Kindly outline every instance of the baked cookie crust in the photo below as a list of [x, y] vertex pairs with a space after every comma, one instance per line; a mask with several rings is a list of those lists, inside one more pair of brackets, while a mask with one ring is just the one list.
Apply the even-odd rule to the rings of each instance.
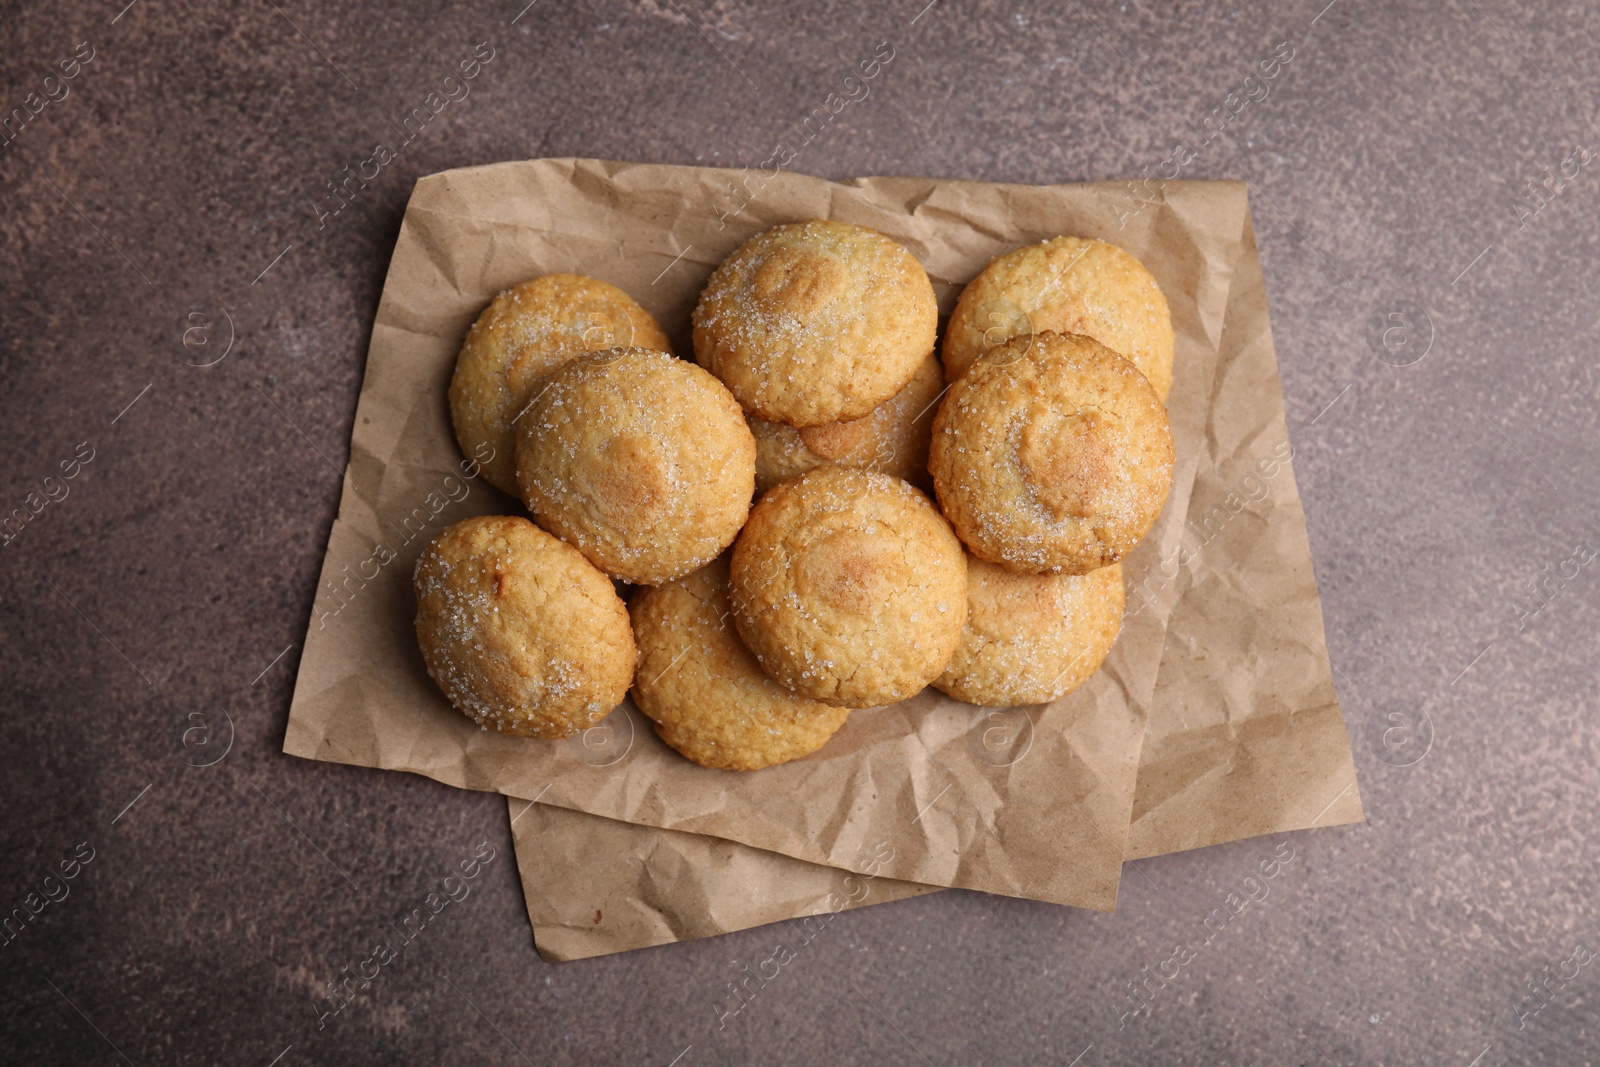
[[637, 656], [626, 609], [609, 580], [571, 547], [520, 517], [484, 516], [461, 520], [440, 533], [421, 553], [414, 574], [417, 640], [428, 672], [456, 709], [483, 727], [536, 739], [573, 736], [608, 714], [625, 697]]
[[810, 699], [856, 708], [884, 705], [913, 696], [942, 672], [956, 648], [966, 614], [965, 556], [949, 526], [927, 498], [907, 483], [881, 473], [825, 465], [773, 488], [757, 503], [733, 550], [731, 565], [732, 599], [738, 631], [765, 671], [785, 687]]
[[634, 584], [656, 585], [698, 569], [730, 546], [744, 523], [754, 490], [755, 442], [736, 400], [705, 369], [662, 352], [629, 347], [578, 356], [547, 376], [519, 422], [518, 478], [523, 500], [541, 526], [572, 544], [605, 573]]
[[844, 222], [815, 220], [770, 228], [739, 247], [714, 271], [693, 313], [695, 359], [724, 382], [747, 411], [769, 421], [804, 427], [860, 418], [894, 396], [910, 382], [924, 358], [935, 349], [937, 302], [926, 272], [907, 249], [876, 231]]
[[756, 493], [827, 463], [885, 472], [926, 489], [932, 489], [926, 468], [933, 418], [944, 387], [943, 369], [937, 357], [930, 353], [907, 385], [891, 399], [861, 418], [814, 427], [798, 428], [749, 416], [749, 423], [757, 444]]
[[929, 463], [940, 505], [962, 541], [980, 558], [1026, 573], [1081, 574], [1122, 560], [1153, 526], [1172, 486], [1173, 444], [1166, 412], [1147, 379], [1129, 361], [1090, 337], [1048, 332], [1017, 337], [983, 355], [947, 393], [936, 417]]
[[941, 352], [948, 382], [957, 381], [986, 350], [1022, 334], [1047, 331], [1088, 335], [1130, 360], [1149, 380], [1164, 405], [1170, 393], [1175, 339], [1168, 302], [1152, 275], [1130, 252], [1102, 240], [1065, 236], [1016, 249], [993, 260], [963, 290], [946, 328]]
[[1082, 575], [1022, 574], [975, 557], [968, 557], [968, 616], [959, 645], [946, 670], [931, 684], [954, 699], [994, 707], [1051, 702], [1078, 687], [1098, 669], [1120, 633], [1125, 597], [1121, 566], [1117, 563]]

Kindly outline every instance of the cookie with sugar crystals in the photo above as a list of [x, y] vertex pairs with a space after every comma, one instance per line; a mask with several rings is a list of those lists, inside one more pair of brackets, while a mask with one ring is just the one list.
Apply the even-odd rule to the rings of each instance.
[[1095, 672], [1110, 651], [1120, 631], [1125, 596], [1120, 564], [1114, 564], [1082, 575], [1020, 574], [976, 557], [968, 557], [968, 616], [958, 648], [944, 672], [931, 684], [958, 700], [993, 707], [1051, 702], [1078, 687]]
[[561, 273], [545, 275], [500, 292], [472, 325], [458, 355], [449, 390], [453, 426], [463, 454], [479, 461], [485, 479], [503, 491], [517, 496], [514, 423], [532, 395], [535, 383], [545, 374], [583, 352], [629, 345], [671, 352], [671, 346], [654, 318], [618, 287], [590, 277]]
[[636, 594], [628, 607], [641, 656], [632, 691], [636, 706], [655, 723], [656, 732], [667, 744], [692, 761], [706, 767], [734, 770], [753, 770], [802, 758], [820, 749], [846, 721], [849, 709], [806, 699], [787, 690], [765, 674], [736, 632], [728, 590], [729, 566], [721, 557], [694, 573]]
[[909, 484], [886, 474], [826, 465], [773, 488], [758, 501], [734, 548], [731, 561], [732, 602], [739, 633], [764, 670], [786, 688], [811, 699], [854, 708], [884, 705], [913, 696], [942, 672], [958, 644], [966, 612], [965, 556], [949, 526], [929, 500]]
[[927, 274], [910, 252], [888, 237], [864, 227], [838, 221], [816, 220], [773, 227], [742, 244], [713, 273], [693, 313], [695, 359], [722, 380], [750, 414], [802, 428], [861, 418], [902, 390], [934, 347], [937, 324], [936, 298]]
[[1088, 335], [1130, 360], [1148, 378], [1164, 405], [1170, 393], [1175, 340], [1169, 306], [1153, 276], [1130, 252], [1102, 240], [1065, 236], [1015, 249], [994, 259], [965, 287], [947, 325], [941, 352], [948, 381], [955, 382], [986, 350], [1022, 334], [1047, 331]]
[[417, 640], [428, 672], [456, 709], [483, 727], [534, 738], [556, 738], [574, 735], [604, 717], [623, 699], [633, 675], [636, 657], [627, 611], [608, 579], [571, 547], [520, 517], [482, 516], [461, 520], [439, 533], [420, 554], [414, 573]]
[[1046, 332], [1018, 337], [986, 353], [950, 388], [936, 416], [929, 463], [940, 505], [960, 538], [977, 556], [1021, 572], [1081, 574], [1123, 559], [1153, 526], [1172, 486], [1173, 443], [1166, 411], [1148, 380], [1129, 361], [1090, 337]]
[[746, 518], [754, 490], [755, 442], [736, 401], [712, 375], [694, 364], [659, 351], [627, 347], [578, 356], [547, 376], [518, 423], [517, 470], [523, 500], [541, 526], [572, 544], [603, 572], [629, 582], [653, 586], [691, 572], [713, 559], [733, 542]]

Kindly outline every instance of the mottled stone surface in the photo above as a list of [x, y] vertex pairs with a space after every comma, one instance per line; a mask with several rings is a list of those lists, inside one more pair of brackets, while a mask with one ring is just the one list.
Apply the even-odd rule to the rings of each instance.
[[[0, 669], [5, 680], [0, 905], [17, 908], [84, 841], [94, 857], [0, 953], [4, 1060], [19, 1063], [772, 1063], [1576, 1064], [1595, 1061], [1600, 990], [1600, 946], [1595, 703], [1600, 562], [1571, 563], [1580, 541], [1596, 549], [1599, 160], [1583, 168], [1536, 213], [1517, 209], [1518, 186], [1600, 141], [1593, 67], [1600, 11], [1477, 0], [1407, 12], [1360, 0], [1238, 6], [1078, 3], [750, 4], [732, 0], [320, 4], [48, 1], [4, 13], [0, 116], [55, 94], [0, 151], [0, 512], [24, 505], [64, 463], [76, 473], [0, 553]], [[842, 915], [719, 1031], [713, 1001], [773, 950], [770, 929], [557, 967], [534, 955], [499, 797], [280, 754], [293, 675], [338, 494], [371, 320], [405, 200], [416, 177], [453, 166], [543, 155], [754, 165], [885, 39], [895, 59], [792, 166], [828, 177], [891, 173], [1034, 182], [1124, 177], [1159, 168], [1181, 138], [1197, 149], [1184, 177], [1249, 179], [1335, 676], [1354, 740], [1369, 822], [1285, 837], [1296, 858], [1133, 1019], [1123, 996], [1281, 843], [1268, 838], [1133, 864], [1114, 916], [955, 892]], [[448, 906], [351, 1007], [319, 1028], [312, 1001], [486, 840], [497, 851], [461, 903]], [[330, 217], [325, 184], [356, 166], [483, 41], [494, 58], [349, 207]], [[1207, 144], [1201, 120], [1265, 88]], [[1294, 53], [1269, 82], [1245, 82], [1283, 41]], [[65, 87], [46, 74], [90, 44]]]

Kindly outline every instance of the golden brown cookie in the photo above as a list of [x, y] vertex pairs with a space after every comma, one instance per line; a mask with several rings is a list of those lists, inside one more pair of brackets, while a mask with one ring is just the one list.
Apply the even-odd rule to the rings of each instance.
[[484, 477], [502, 491], [517, 496], [514, 421], [526, 405], [539, 378], [581, 352], [628, 346], [670, 351], [670, 345], [653, 317], [621, 290], [598, 279], [569, 274], [549, 274], [500, 292], [471, 327], [459, 354], [449, 391], [453, 424], [462, 453], [480, 462]]
[[1050, 702], [1076, 688], [1096, 671], [1115, 642], [1121, 626], [1124, 596], [1121, 565], [1115, 564], [1082, 575], [1020, 574], [976, 557], [967, 558], [968, 617], [959, 646], [943, 674], [931, 684], [955, 699], [993, 707]]
[[930, 352], [909, 384], [891, 399], [861, 418], [813, 427], [798, 428], [749, 416], [749, 422], [757, 444], [756, 485], [758, 495], [778, 483], [826, 463], [880, 471], [930, 488], [926, 466], [933, 417], [945, 384], [940, 360]]
[[1130, 360], [1151, 382], [1159, 399], [1165, 404], [1172, 382], [1174, 335], [1168, 303], [1150, 272], [1128, 251], [1104, 241], [1066, 236], [1020, 248], [993, 259], [964, 289], [947, 325], [941, 352], [948, 382], [957, 381], [983, 352], [1017, 335], [1047, 331], [1088, 335]]
[[739, 632], [765, 671], [784, 686], [805, 697], [848, 707], [876, 707], [911, 697], [941, 673], [956, 648], [966, 614], [965, 557], [956, 538], [928, 499], [907, 483], [884, 474], [825, 465], [773, 488], [759, 500], [735, 546], [731, 563], [732, 598]]
[[693, 315], [695, 359], [723, 381], [748, 411], [766, 420], [798, 426], [818, 426], [862, 417], [906, 387], [934, 346], [937, 323], [936, 299], [926, 272], [906, 249], [878, 232], [841, 221], [816, 220], [771, 228], [741, 245], [713, 272]]
[[1123, 559], [1151, 528], [1171, 488], [1173, 445], [1166, 412], [1147, 379], [1127, 360], [1090, 337], [1045, 332], [1015, 338], [983, 355], [947, 393], [935, 420], [929, 463], [940, 505], [959, 536], [977, 556], [1022, 572], [1081, 574]]
[[691, 572], [717, 556], [734, 540], [748, 513], [754, 486], [755, 443], [736, 400], [704, 369], [663, 352], [631, 348], [579, 356], [547, 376], [519, 423], [518, 473], [523, 499], [540, 525], [570, 543], [607, 574], [634, 583], [654, 585]]
[[414, 574], [417, 640], [428, 672], [455, 708], [485, 728], [536, 738], [573, 736], [605, 716], [621, 701], [632, 678], [637, 655], [626, 609], [609, 581], [575, 550], [522, 517], [484, 516], [461, 520], [440, 533], [421, 553]]
[[689, 759], [705, 767], [751, 771], [801, 758], [821, 748], [845, 722], [850, 710], [797, 696], [768, 677], [736, 633], [728, 591], [728, 561], [721, 557], [697, 572], [637, 594], [628, 606], [641, 656], [632, 691], [636, 705], [653, 720], [661, 739]]

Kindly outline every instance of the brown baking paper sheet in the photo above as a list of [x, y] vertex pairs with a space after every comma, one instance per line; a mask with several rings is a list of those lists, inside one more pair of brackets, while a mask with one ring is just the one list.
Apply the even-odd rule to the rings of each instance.
[[[1247, 224], [1243, 255], [1234, 273], [1206, 436], [1207, 446], [1195, 474], [1184, 546], [1130, 593], [1130, 604], [1163, 600], [1174, 604], [1139, 766], [1127, 858], [1148, 857], [1268, 833], [1358, 822], [1363, 818], [1350, 747], [1333, 693], [1303, 516], [1290, 465], [1274, 461], [1287, 450], [1287, 436], [1258, 256]], [[510, 798], [512, 828], [529, 917], [540, 953], [549, 960], [571, 960], [702, 937], [922, 895], [938, 887], [864, 876], [870, 865], [844, 871], [704, 836], [647, 828]]]
[[1070, 696], [1025, 712], [1031, 729], [1028, 758], [1006, 764], [979, 743], [990, 713], [928, 691], [899, 705], [855, 713], [825, 749], [804, 760], [750, 774], [708, 771], [671, 753], [627, 702], [591, 733], [565, 742], [540, 742], [481, 730], [451, 709], [424, 671], [412, 630], [411, 569], [425, 540], [466, 515], [519, 510], [464, 468], [450, 428], [445, 394], [456, 351], [472, 321], [498, 290], [551, 270], [590, 274], [619, 285], [649, 309], [686, 354], [689, 313], [712, 268], [743, 240], [776, 223], [824, 216], [869, 225], [904, 243], [928, 269], [945, 313], [964, 284], [996, 253], [1065, 232], [1111, 237], [1149, 265], [1170, 300], [1177, 341], [1171, 417], [1177, 453], [1172, 497], [1155, 529], [1124, 565], [1131, 584], [1178, 548], [1194, 469], [1208, 449], [1207, 410], [1231, 279], [1246, 216], [1242, 184], [1174, 183], [1123, 230], [1115, 225], [1128, 206], [1125, 190], [1109, 185], [1034, 187], [891, 177], [837, 183], [782, 172], [760, 184], [735, 171], [544, 159], [458, 170], [420, 180], [406, 211], [375, 321], [339, 516], [332, 531], [291, 708], [284, 751], [305, 757], [417, 773], [463, 788], [494, 790], [624, 822], [722, 838], [817, 864], [854, 869], [863, 853], [884, 856], [876, 876], [1107, 909], [1113, 907], [1134, 799], [1135, 772], [1172, 601], [1131, 612], [1102, 670]]
[[1135, 805], [1127, 842], [1128, 859], [1144, 858], [1268, 833], [1354, 823], [1364, 819], [1349, 739], [1335, 692], [1303, 509], [1290, 460], [1292, 456], [1263, 280], [1252, 228], [1247, 221], [1246, 254], [1235, 273], [1224, 352], [1215, 376], [1200, 465], [1194, 481], [1181, 548], [1165, 559], [1132, 595], [1174, 602], [1154, 703], [1140, 757]]
[[839, 912], [939, 891], [943, 888], [877, 875], [879, 853], [865, 849], [856, 867], [841, 869], [690, 832], [646, 827], [508, 796], [516, 858], [537, 950], [546, 961], [568, 961], [712, 936], [788, 920], [827, 924]]

